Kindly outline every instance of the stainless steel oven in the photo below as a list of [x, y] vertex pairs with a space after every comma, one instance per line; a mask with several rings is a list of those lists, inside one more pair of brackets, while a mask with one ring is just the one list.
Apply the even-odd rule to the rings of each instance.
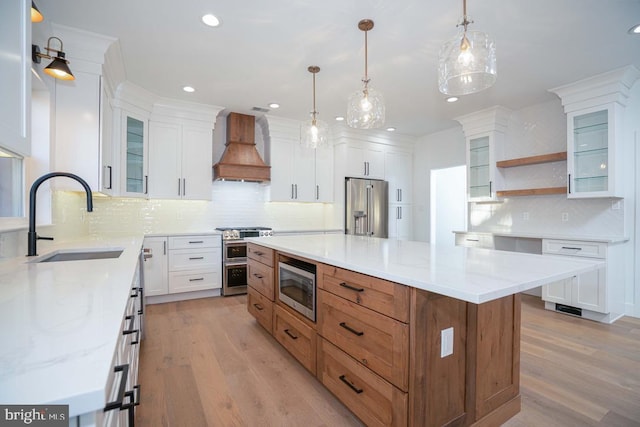
[[316, 265], [300, 260], [291, 258], [279, 261], [278, 266], [278, 299], [282, 302], [300, 313], [314, 322], [316, 321]]
[[222, 262], [223, 280], [222, 295], [227, 296], [247, 293], [247, 244], [244, 238], [249, 237], [265, 237], [274, 235], [272, 229], [265, 227], [226, 227], [216, 229], [222, 232], [222, 243], [223, 253]]

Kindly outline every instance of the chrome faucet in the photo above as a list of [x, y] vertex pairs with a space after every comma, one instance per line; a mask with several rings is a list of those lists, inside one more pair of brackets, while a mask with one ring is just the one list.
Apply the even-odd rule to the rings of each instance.
[[71, 178], [79, 182], [84, 188], [87, 198], [87, 212], [93, 212], [92, 196], [92, 192], [86, 181], [74, 174], [63, 172], [53, 172], [44, 175], [34, 181], [30, 190], [29, 222], [28, 241], [28, 251], [27, 256], [36, 256], [37, 254], [36, 244], [38, 239], [47, 240], [53, 240], [53, 237], [42, 237], [37, 235], [36, 230], [36, 193], [40, 185], [47, 180], [54, 177], [66, 177]]

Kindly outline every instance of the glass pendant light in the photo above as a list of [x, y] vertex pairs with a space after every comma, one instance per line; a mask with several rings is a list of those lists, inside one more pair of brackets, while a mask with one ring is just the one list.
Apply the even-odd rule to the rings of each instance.
[[347, 123], [351, 128], [369, 129], [378, 128], [383, 126], [385, 121], [385, 110], [384, 99], [381, 93], [369, 86], [368, 67], [367, 59], [368, 55], [368, 46], [367, 33], [374, 27], [374, 21], [365, 18], [358, 23], [358, 28], [365, 32], [365, 74], [362, 80], [364, 85], [362, 89], [352, 93], [349, 97], [347, 111]]
[[309, 148], [315, 148], [328, 145], [328, 139], [329, 129], [327, 123], [317, 119], [318, 112], [316, 110], [316, 91], [315, 89], [316, 75], [321, 69], [317, 66], [309, 66], [308, 70], [313, 76], [313, 109], [310, 120], [301, 124], [301, 131], [300, 140], [302, 145]]
[[495, 83], [497, 71], [496, 66], [496, 56], [495, 43], [486, 33], [474, 31], [468, 31], [468, 25], [474, 23], [467, 14], [466, 7], [466, 0], [463, 0], [463, 16], [461, 22], [457, 25], [460, 29], [454, 37], [442, 45], [439, 55], [439, 89], [441, 93], [448, 95], [465, 95], [481, 91], [490, 87]]
[[33, 23], [37, 23], [42, 22], [44, 18], [34, 2], [32, 0], [31, 13], [31, 22]]

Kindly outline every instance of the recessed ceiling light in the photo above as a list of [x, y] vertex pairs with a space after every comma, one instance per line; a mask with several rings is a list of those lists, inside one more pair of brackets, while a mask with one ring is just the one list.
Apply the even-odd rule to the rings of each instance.
[[281, 106], [277, 103], [270, 103], [268, 106], [273, 109], [277, 109]]
[[195, 89], [193, 87], [189, 86], [184, 86], [183, 89], [183, 91], [190, 93], [195, 92]]
[[346, 119], [342, 116], [336, 116], [335, 119], [337, 121], [343, 121]]
[[221, 21], [215, 15], [211, 14], [207, 14], [203, 16], [202, 17], [202, 21], [205, 25], [213, 27], [218, 27], [221, 23]]
[[397, 129], [394, 127], [388, 127], [385, 129], [389, 132], [393, 132]]
[[640, 24], [636, 24], [628, 30], [628, 33], [631, 34], [640, 34]]
[[454, 96], [450, 97], [449, 97], [445, 100], [449, 103], [452, 103], [458, 101], [459, 98]]

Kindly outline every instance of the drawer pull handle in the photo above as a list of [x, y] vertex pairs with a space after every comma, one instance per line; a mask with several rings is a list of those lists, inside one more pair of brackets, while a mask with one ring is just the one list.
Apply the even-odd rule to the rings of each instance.
[[290, 329], [285, 329], [284, 332], [293, 339], [295, 340], [299, 338], [298, 337], [292, 334], [289, 330]]
[[261, 305], [257, 303], [255, 303], [253, 304], [256, 309], [261, 311], [264, 310], [264, 307]]
[[259, 251], [254, 251], [254, 253], [258, 256], [263, 256], [264, 254], [263, 252]]
[[466, 238], [466, 241], [475, 242], [479, 242], [479, 239], [476, 239]]
[[582, 250], [582, 248], [578, 247], [570, 247], [562, 246], [561, 250], [562, 249], [571, 250]]
[[104, 409], [105, 412], [115, 409], [121, 409], [125, 395], [125, 390], [127, 379], [128, 379], [129, 365], [125, 364], [126, 365], [119, 365], [114, 367], [114, 372], [122, 372], [118, 391], [118, 395], [115, 401], [109, 402], [106, 405]]
[[358, 388], [352, 383], [347, 379], [345, 375], [341, 375], [339, 378], [339, 379], [355, 392], [358, 394], [362, 393], [364, 389], [360, 389]]
[[204, 257], [190, 257], [189, 260], [200, 260], [204, 259]]
[[257, 273], [252, 274], [257, 278], [259, 279], [263, 279], [261, 278], [265, 277]]
[[348, 326], [345, 322], [342, 322], [338, 325], [345, 329], [354, 334], [358, 336], [360, 336], [364, 335], [364, 332], [360, 331], [356, 331], [356, 330]]
[[192, 244], [201, 244], [205, 242], [201, 240], [199, 241], [190, 241], [187, 243]]
[[342, 282], [341, 284], [340, 282], [340, 286], [356, 292], [363, 292], [364, 290], [364, 288], [357, 288], [347, 284], [346, 282]]
[[125, 319], [130, 321], [128, 329], [123, 330], [122, 333], [124, 335], [132, 334], [136, 332], [135, 328], [134, 330], [135, 315], [128, 315], [124, 317], [126, 318]]
[[198, 278], [195, 278], [189, 279], [189, 282], [202, 281], [205, 279], [202, 277]]

